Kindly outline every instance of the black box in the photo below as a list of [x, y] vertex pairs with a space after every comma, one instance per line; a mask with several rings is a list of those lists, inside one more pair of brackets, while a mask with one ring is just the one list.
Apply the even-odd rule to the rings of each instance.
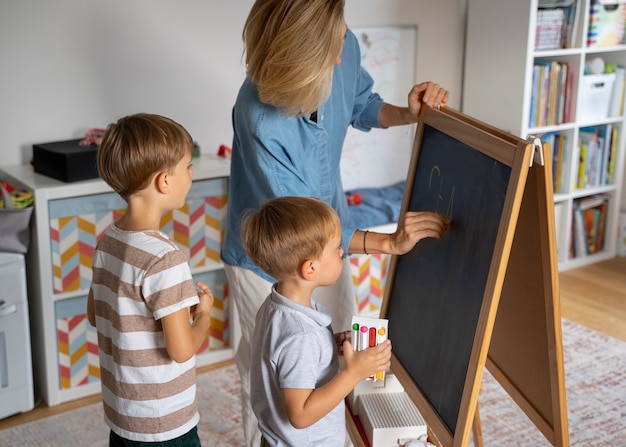
[[49, 143], [37, 144], [33, 145], [33, 163], [35, 172], [67, 182], [72, 182], [82, 180], [97, 178], [99, 177], [96, 164], [97, 151], [98, 147], [94, 145], [82, 146], [79, 145], [80, 139]]

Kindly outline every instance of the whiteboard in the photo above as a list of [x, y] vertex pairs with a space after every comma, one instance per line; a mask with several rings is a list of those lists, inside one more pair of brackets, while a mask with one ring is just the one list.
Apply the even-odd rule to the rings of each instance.
[[[341, 172], [344, 190], [348, 191], [357, 188], [387, 186], [406, 179], [407, 170], [410, 163], [415, 125], [393, 127], [388, 129], [373, 129], [369, 132], [363, 132], [349, 127], [344, 144], [341, 165]], [[408, 93], [415, 82], [415, 70], [417, 35], [417, 26], [392, 26], [388, 27], [373, 27], [351, 28], [357, 37], [361, 48], [362, 64], [374, 79], [374, 90], [387, 102], [395, 105], [406, 106]]]

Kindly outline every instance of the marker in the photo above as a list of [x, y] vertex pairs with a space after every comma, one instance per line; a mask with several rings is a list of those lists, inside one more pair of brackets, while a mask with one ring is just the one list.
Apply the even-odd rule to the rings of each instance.
[[359, 324], [357, 323], [353, 323], [352, 328], [352, 334], [351, 338], [352, 346], [354, 351], [359, 351]]
[[377, 332], [375, 327], [370, 327], [369, 330], [369, 347], [375, 347], [377, 344]]
[[[379, 344], [383, 342], [387, 339], [387, 332], [385, 328], [386, 327], [380, 327], [377, 332], [377, 344]], [[378, 371], [375, 376], [375, 380], [384, 380], [385, 376], [385, 372], [383, 371]]]
[[369, 345], [368, 339], [369, 335], [368, 327], [366, 326], [360, 326], [359, 349], [359, 350], [363, 350], [367, 348]]

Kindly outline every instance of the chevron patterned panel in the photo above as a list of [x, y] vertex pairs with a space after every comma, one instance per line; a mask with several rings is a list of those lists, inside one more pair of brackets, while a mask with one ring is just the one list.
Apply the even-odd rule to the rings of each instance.
[[230, 300], [228, 300], [228, 288], [226, 276], [223, 270], [218, 270], [194, 275], [194, 280], [203, 282], [211, 288], [214, 298], [210, 327], [208, 331], [207, 338], [197, 352], [198, 354], [230, 347], [230, 327], [229, 323], [230, 311]]
[[383, 254], [372, 254], [368, 255], [354, 255], [350, 256], [351, 267], [353, 282], [355, 286], [355, 298], [359, 314], [366, 314], [375, 313], [379, 311], [381, 307], [390, 256]]
[[115, 193], [103, 194], [66, 199], [54, 200], [49, 202], [51, 252], [53, 275], [53, 288], [55, 293], [75, 291], [88, 288], [91, 281], [91, 267], [95, 246], [104, 230], [125, 212], [125, 202]]
[[[91, 281], [91, 268], [95, 246], [104, 230], [125, 212], [124, 202], [115, 194], [101, 194], [101, 195], [59, 200], [50, 202], [50, 217], [51, 249], [54, 293], [60, 293], [88, 289]], [[223, 239], [227, 206], [227, 181], [223, 179], [194, 182], [184, 206], [180, 209], [166, 213], [161, 220], [162, 231], [172, 238], [187, 255], [192, 268], [198, 268], [220, 262], [220, 251]]]
[[65, 389], [75, 388], [99, 380], [99, 365], [97, 353], [97, 333], [95, 328], [90, 325], [85, 313], [87, 297], [78, 298], [60, 301], [55, 304], [56, 321], [60, 388]]

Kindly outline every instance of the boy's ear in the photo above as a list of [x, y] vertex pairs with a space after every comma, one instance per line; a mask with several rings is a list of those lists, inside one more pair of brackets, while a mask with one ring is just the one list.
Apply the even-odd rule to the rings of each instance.
[[302, 263], [301, 267], [301, 271], [302, 277], [306, 280], [314, 280], [317, 272], [317, 268], [315, 260], [311, 259], [307, 259]]
[[159, 193], [165, 193], [169, 192], [169, 180], [168, 173], [164, 171], [157, 173], [154, 179], [154, 183], [156, 188]]

